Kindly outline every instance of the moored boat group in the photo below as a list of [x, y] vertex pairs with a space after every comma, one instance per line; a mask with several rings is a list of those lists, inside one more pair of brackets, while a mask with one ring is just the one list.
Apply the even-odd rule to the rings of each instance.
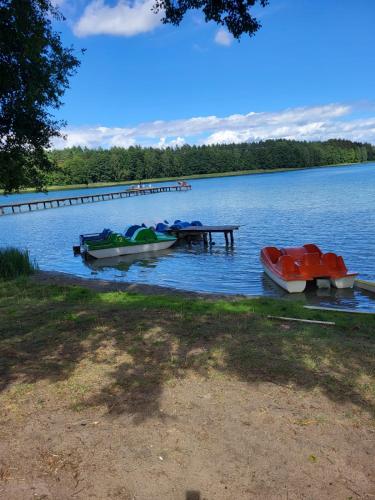
[[159, 223], [154, 227], [148, 227], [144, 224], [140, 225], [132, 225], [126, 228], [123, 233], [114, 232], [108, 228], [99, 233], [84, 234], [80, 235], [80, 251], [87, 256], [98, 259], [126, 255], [164, 250], [173, 246], [178, 239], [170, 232], [181, 227], [198, 226], [202, 226], [201, 221], [185, 222], [176, 220], [172, 226], [166, 221]]
[[[340, 289], [354, 287], [357, 273], [348, 271], [342, 256], [332, 252], [325, 253], [315, 244], [309, 243], [299, 247], [291, 247], [279, 248], [272, 246], [262, 248], [260, 252], [260, 260], [266, 274], [278, 285], [290, 293], [299, 293], [304, 291], [308, 283], [313, 283], [319, 288], [328, 288], [332, 286]], [[204, 231], [201, 221], [190, 222], [177, 220], [171, 225], [166, 221], [160, 222], [154, 226], [147, 228], [145, 224], [128, 226], [122, 233], [114, 232], [109, 229], [105, 229], [100, 233], [86, 234], [80, 235], [80, 251], [87, 256], [97, 259], [164, 250], [173, 246], [177, 240], [176, 233], [183, 229], [201, 226]], [[358, 286], [368, 290], [375, 291], [375, 283], [358, 281]]]

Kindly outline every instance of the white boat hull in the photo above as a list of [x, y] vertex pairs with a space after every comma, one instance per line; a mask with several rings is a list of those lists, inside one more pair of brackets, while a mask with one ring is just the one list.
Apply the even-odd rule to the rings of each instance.
[[170, 240], [166, 241], [162, 241], [153, 243], [118, 247], [93, 250], [89, 250], [86, 246], [85, 251], [91, 256], [95, 258], [107, 258], [140, 253], [157, 251], [166, 249], [171, 247], [175, 242], [175, 240]]
[[274, 273], [262, 262], [262, 265], [265, 272], [272, 280], [289, 293], [300, 293], [304, 291], [306, 287], [306, 281], [303, 280], [287, 281], [284, 280]]
[[351, 275], [336, 279], [331, 279], [331, 284], [335, 287], [339, 289], [348, 288], [353, 288], [356, 275]]

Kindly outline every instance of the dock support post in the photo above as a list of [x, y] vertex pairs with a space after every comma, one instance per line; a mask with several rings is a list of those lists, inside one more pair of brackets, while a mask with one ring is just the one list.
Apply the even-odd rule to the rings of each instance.
[[209, 241], [210, 247], [212, 244], [212, 234], [213, 233], [209, 232]]
[[229, 244], [228, 237], [228, 232], [224, 232], [226, 246], [230, 245]]
[[207, 233], [203, 233], [203, 242], [205, 247], [208, 247], [208, 244]]
[[233, 231], [230, 231], [230, 243], [232, 247], [234, 244], [234, 242]]

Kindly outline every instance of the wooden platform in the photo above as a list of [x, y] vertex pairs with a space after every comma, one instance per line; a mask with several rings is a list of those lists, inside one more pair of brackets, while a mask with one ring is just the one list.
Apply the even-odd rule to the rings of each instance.
[[64, 206], [68, 206], [117, 199], [152, 194], [171, 192], [186, 191], [191, 190], [191, 185], [179, 185], [175, 186], [138, 187], [131, 187], [126, 190], [117, 192], [103, 193], [84, 195], [62, 197], [60, 198], [47, 198], [43, 200], [33, 200], [20, 203], [0, 204], [0, 215], [9, 215], [33, 211], [43, 209], [56, 208]]
[[233, 232], [239, 229], [239, 225], [208, 226], [189, 226], [185, 228], [177, 229], [170, 229], [168, 232], [177, 236], [177, 238], [182, 238], [186, 239], [190, 241], [195, 238], [202, 238], [205, 246], [212, 245], [212, 233], [223, 233], [225, 238], [226, 245], [234, 244], [234, 237]]
[[375, 282], [366, 281], [364, 280], [356, 279], [354, 283], [354, 286], [357, 288], [361, 289], [375, 293]]

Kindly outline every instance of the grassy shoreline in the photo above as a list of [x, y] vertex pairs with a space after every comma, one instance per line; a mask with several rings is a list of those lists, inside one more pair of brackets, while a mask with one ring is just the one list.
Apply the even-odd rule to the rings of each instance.
[[[357, 163], [347, 163], [323, 165], [311, 167], [297, 167], [289, 168], [287, 167], [271, 169], [255, 169], [240, 171], [233, 171], [218, 173], [199, 174], [184, 176], [177, 176], [157, 178], [143, 179], [142, 182], [146, 184], [151, 183], [171, 182], [179, 180], [186, 180], [203, 179], [238, 176], [264, 174], [268, 174], [285, 172], [303, 170], [308, 170], [318, 168], [324, 168], [362, 165], [370, 162], [361, 162]], [[118, 186], [139, 184], [141, 180], [123, 180], [125, 181], [109, 182], [103, 182], [84, 184], [60, 185], [48, 186], [46, 191], [59, 191], [79, 189], [92, 189]], [[24, 193], [37, 192], [34, 188], [27, 188], [20, 190], [20, 194]]]
[[[53, 318], [53, 309], [63, 301], [68, 306], [92, 305], [94, 309], [99, 301], [111, 305], [111, 311], [123, 308], [141, 312], [139, 319], [141, 322], [146, 310], [148, 315], [154, 310], [184, 313], [197, 315], [197, 320], [200, 321], [200, 315], [212, 315], [214, 321], [218, 321], [218, 329], [220, 321], [215, 315], [227, 314], [237, 316], [239, 321], [253, 315], [264, 320], [268, 324], [270, 315], [322, 321], [334, 321], [337, 328], [350, 332], [360, 328], [375, 342], [374, 330], [375, 322], [375, 315], [355, 315], [345, 312], [311, 309], [305, 309], [303, 301], [288, 301], [281, 298], [272, 298], [261, 296], [248, 297], [239, 295], [223, 295], [184, 291], [166, 287], [125, 283], [110, 282], [103, 280], [91, 280], [63, 273], [37, 270], [32, 276], [23, 276], [8, 280], [0, 279], [0, 314], [6, 315], [8, 305], [12, 311], [6, 322], [14, 323], [14, 328], [18, 329], [18, 323], [11, 321], [11, 317], [15, 317], [22, 313], [22, 308], [29, 310], [33, 303], [49, 308]], [[310, 325], [294, 325], [300, 329], [310, 328]], [[312, 324], [311, 328], [322, 328]], [[16, 303], [11, 299], [17, 296]], [[27, 315], [22, 317], [27, 321]], [[31, 317], [29, 322], [35, 322]]]
[[[207, 343], [214, 359], [216, 350], [226, 349], [228, 354], [235, 350], [237, 354], [232, 361], [243, 356], [243, 370], [259, 369], [259, 355], [274, 377], [285, 377], [286, 364], [309, 368], [309, 378], [316, 378], [316, 383], [320, 385], [323, 366], [330, 384], [326, 389], [334, 392], [339, 385], [341, 392], [349, 391], [347, 396], [356, 393], [356, 401], [375, 414], [375, 373], [370, 358], [375, 362], [375, 315], [359, 315], [333, 311], [304, 309], [303, 302], [294, 302], [264, 297], [248, 298], [239, 296], [230, 298], [177, 293], [155, 287], [150, 290], [131, 289], [97, 280], [72, 279], [68, 276], [38, 272], [32, 278], [23, 277], [8, 281], [0, 280], [0, 351], [2, 379], [6, 385], [16, 382], [16, 373], [20, 370], [21, 380], [29, 370], [32, 379], [36, 363], [40, 367], [45, 363], [46, 377], [51, 368], [50, 359], [55, 344], [65, 344], [66, 352], [71, 352], [70, 345], [88, 341], [99, 336], [103, 340], [123, 335], [124, 327], [134, 324], [126, 340], [130, 351], [141, 342], [147, 342], [149, 329], [156, 329], [152, 340], [159, 345], [167, 342], [187, 344], [191, 347]], [[334, 322], [334, 326], [309, 323], [298, 323], [275, 319], [271, 317], [285, 317]], [[275, 360], [273, 347], [276, 342], [283, 351], [282, 358]], [[364, 364], [355, 363], [355, 376], [349, 366], [353, 355]], [[205, 369], [213, 366], [205, 355], [202, 363]], [[252, 346], [245, 357], [243, 350], [249, 341]], [[57, 369], [64, 360], [56, 353]], [[19, 357], [13, 355], [20, 350], [24, 355]], [[32, 356], [25, 365], [25, 355]], [[291, 372], [286, 376], [294, 378], [295, 374]], [[262, 348], [258, 350], [257, 342], [261, 342]], [[243, 339], [240, 343], [237, 334]], [[180, 360], [183, 366], [185, 357]]]

